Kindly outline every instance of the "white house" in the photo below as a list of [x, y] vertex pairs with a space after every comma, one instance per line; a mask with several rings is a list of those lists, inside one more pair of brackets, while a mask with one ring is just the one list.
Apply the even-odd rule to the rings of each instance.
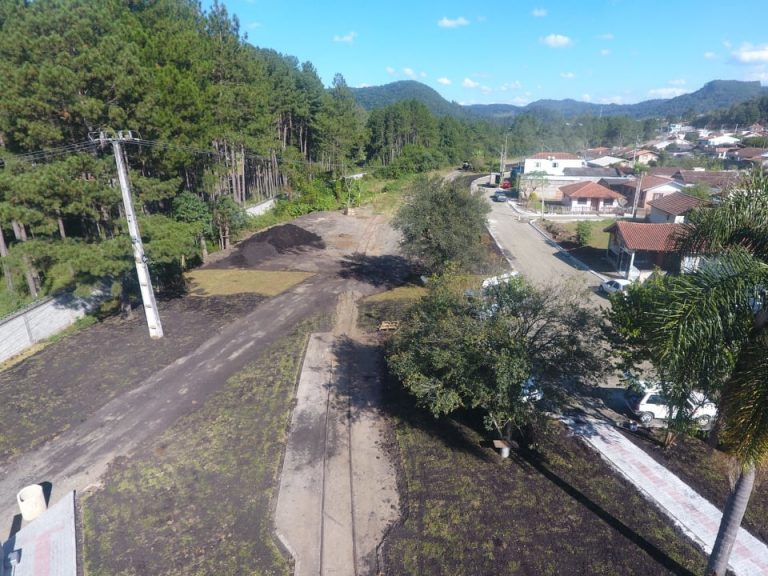
[[592, 212], [603, 213], [607, 212], [609, 213], [616, 212], [620, 207], [620, 201], [624, 200], [622, 195], [595, 182], [587, 181], [572, 184], [560, 187], [562, 194], [562, 203], [572, 213]]
[[700, 206], [705, 202], [702, 199], [691, 196], [682, 192], [675, 192], [649, 202], [651, 209], [648, 219], [650, 223], [685, 223], [688, 213], [692, 210]]
[[699, 141], [700, 145], [702, 143], [707, 146], [712, 147], [716, 147], [731, 146], [739, 142], [741, 140], [739, 138], [728, 134], [723, 134], [721, 135], [714, 135], [710, 136], [703, 141]]
[[523, 173], [528, 174], [534, 172], [542, 172], [551, 176], [562, 176], [564, 168], [576, 168], [585, 166], [585, 162], [578, 156], [574, 154], [561, 152], [541, 152], [525, 159]]

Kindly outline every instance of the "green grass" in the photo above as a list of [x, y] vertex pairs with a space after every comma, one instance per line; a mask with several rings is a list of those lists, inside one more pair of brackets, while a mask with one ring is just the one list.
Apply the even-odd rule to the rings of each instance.
[[706, 559], [696, 546], [675, 530], [672, 522], [663, 516], [579, 440], [568, 435], [559, 423], [552, 422], [540, 438], [540, 455], [530, 457], [515, 453], [509, 460], [501, 460], [492, 449], [481, 446], [486, 438], [473, 427], [451, 419], [437, 420], [413, 409], [407, 397], [393, 409], [406, 493], [401, 495], [406, 513], [403, 523], [392, 530], [383, 550], [387, 574], [573, 574], [644, 575], [701, 573]]
[[276, 271], [233, 269], [196, 269], [185, 274], [185, 278], [188, 283], [190, 294], [200, 296], [217, 296], [247, 293], [254, 293], [266, 296], [275, 296], [314, 275], [312, 273], [293, 271]]
[[[591, 236], [588, 245], [592, 247], [604, 250], [608, 248], [609, 233], [602, 231], [611, 224], [615, 222], [615, 219], [604, 219], [606, 220], [593, 221], [589, 221], [592, 228]], [[567, 222], [562, 224], [562, 227], [575, 237], [577, 222]]]
[[224, 388], [197, 411], [183, 418], [142, 452], [114, 464], [103, 479], [104, 487], [83, 499], [86, 575], [93, 576], [164, 574], [181, 576], [217, 574], [234, 576], [242, 574], [288, 575], [291, 569], [272, 538], [272, 507], [296, 381], [309, 332], [327, 328], [327, 319], [317, 318], [300, 326], [293, 334], [274, 345], [257, 361], [229, 380]]

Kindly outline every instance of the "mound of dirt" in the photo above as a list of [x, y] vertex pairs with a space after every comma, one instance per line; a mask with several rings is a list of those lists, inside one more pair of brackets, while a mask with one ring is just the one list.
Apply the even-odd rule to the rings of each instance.
[[277, 255], [291, 252], [295, 253], [309, 249], [325, 249], [326, 245], [322, 237], [312, 232], [291, 223], [287, 223], [261, 232], [245, 240], [236, 247], [230, 256], [210, 265], [209, 268], [228, 268], [232, 267], [243, 268], [254, 267]]

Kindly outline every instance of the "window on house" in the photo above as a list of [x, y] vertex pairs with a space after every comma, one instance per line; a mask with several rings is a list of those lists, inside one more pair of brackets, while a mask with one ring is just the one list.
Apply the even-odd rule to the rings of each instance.
[[664, 195], [664, 193], [654, 193], [653, 196], [653, 200], [657, 200], [663, 197]]
[[585, 205], [589, 204], [589, 200], [585, 198], [581, 198], [577, 199], [577, 204], [581, 205]]
[[536, 169], [541, 167], [541, 163], [537, 161], [535, 164]]
[[552, 165], [553, 168], [557, 168], [559, 167], [559, 163], [557, 162], [553, 162]]

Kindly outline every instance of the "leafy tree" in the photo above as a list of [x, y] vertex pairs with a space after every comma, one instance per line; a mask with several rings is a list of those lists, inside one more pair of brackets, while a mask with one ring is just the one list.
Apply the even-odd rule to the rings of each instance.
[[715, 207], [698, 209], [691, 216], [691, 223], [679, 243], [680, 254], [699, 258], [699, 267], [695, 272], [677, 277], [669, 277], [637, 292], [644, 302], [634, 304], [645, 313], [632, 322], [624, 315], [631, 337], [647, 347], [649, 356], [664, 380], [676, 383], [679, 403], [693, 387], [701, 388], [713, 395], [719, 393], [719, 433], [723, 450], [740, 462], [740, 475], [726, 503], [722, 520], [706, 573], [723, 575], [754, 484], [756, 468], [768, 461], [768, 305], [765, 295], [768, 277], [768, 179], [762, 174], [755, 174], [737, 191], [733, 192]]
[[484, 260], [482, 241], [486, 216], [490, 210], [488, 203], [481, 195], [472, 195], [466, 187], [436, 178], [419, 177], [407, 192], [405, 201], [395, 217], [392, 225], [402, 233], [402, 247], [407, 255], [418, 260], [431, 272], [441, 272], [449, 262], [455, 262], [463, 269], [469, 269], [475, 264]]
[[576, 228], [576, 233], [577, 241], [580, 245], [584, 246], [588, 245], [591, 239], [593, 232], [593, 227], [590, 221], [578, 221]]
[[204, 263], [208, 254], [206, 242], [206, 236], [210, 236], [213, 232], [212, 221], [212, 215], [207, 205], [196, 195], [188, 191], [184, 191], [173, 200], [173, 214], [175, 219], [181, 222], [191, 225], [201, 250], [201, 258]]
[[481, 292], [478, 298], [469, 300], [457, 282], [454, 269], [450, 268], [447, 274], [434, 278], [428, 295], [410, 309], [388, 352], [388, 366], [418, 402], [437, 416], [450, 414], [460, 408], [478, 409], [485, 413], [485, 426], [506, 438], [529, 427], [539, 413], [530, 398], [526, 398], [524, 385], [533, 376], [537, 383], [557, 381], [567, 374], [573, 376], [599, 374], [601, 362], [590, 349], [590, 336], [596, 335], [597, 327], [592, 314], [580, 305], [578, 295], [568, 289], [555, 290], [557, 294], [530, 286], [519, 276]]

